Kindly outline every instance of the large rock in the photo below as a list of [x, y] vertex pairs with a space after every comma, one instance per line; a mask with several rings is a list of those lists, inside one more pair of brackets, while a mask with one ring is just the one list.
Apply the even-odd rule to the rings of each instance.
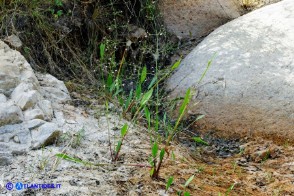
[[[253, 135], [261, 135], [265, 137], [274, 137], [278, 141], [283, 142], [288, 139], [294, 141], [294, 0], [285, 0], [278, 3], [270, 5], [250, 13], [230, 22], [214, 31], [185, 58], [176, 72], [167, 82], [167, 89], [171, 91], [170, 97], [183, 96], [187, 88], [191, 87], [195, 93], [192, 102], [200, 101], [199, 105], [189, 107], [192, 113], [205, 114], [206, 116], [200, 123], [208, 128], [212, 128], [230, 133], [234, 132], [239, 134], [246, 133]], [[201, 83], [199, 85], [199, 80], [207, 67], [207, 63], [215, 54], [216, 56]]]
[[60, 103], [70, 100], [69, 94], [63, 82], [48, 74], [38, 74], [38, 79], [36, 76], [32, 68], [23, 56], [17, 51], [12, 49], [0, 40], [0, 165], [9, 165], [12, 161], [12, 155], [17, 155], [25, 153], [31, 148], [39, 148], [53, 143], [59, 135], [61, 129], [58, 123], [54, 123], [60, 119], [56, 120], [54, 114], [58, 114], [62, 113]]
[[216, 28], [227, 22], [240, 16], [245, 12], [244, 8], [248, 8], [253, 9], [270, 3], [280, 1], [278, 0], [214, 0], [162, 0], [159, 7], [162, 13], [164, 21], [169, 31], [174, 33], [180, 37], [188, 37], [199, 38], [206, 35]]

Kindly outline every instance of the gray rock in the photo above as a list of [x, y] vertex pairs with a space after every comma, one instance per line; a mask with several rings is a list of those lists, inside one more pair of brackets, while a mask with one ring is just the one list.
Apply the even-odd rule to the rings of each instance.
[[51, 101], [47, 100], [43, 100], [39, 101], [37, 105], [38, 105], [39, 108], [43, 111], [45, 119], [44, 117], [44, 119], [48, 121], [51, 121], [53, 117], [53, 110], [52, 106]]
[[162, 14], [164, 22], [166, 26], [169, 31], [175, 34], [179, 37], [186, 38], [200, 38], [203, 36], [205, 36], [216, 28], [226, 23], [227, 22], [240, 16], [248, 10], [244, 11], [244, 3], [247, 8], [254, 8], [262, 6], [271, 3], [276, 2], [281, 0], [248, 0], [244, 1], [238, 0], [187, 0], [183, 1], [167, 0], [162, 0], [159, 4], [159, 8]]
[[[214, 129], [221, 130], [229, 134], [255, 134], [273, 138], [277, 141], [283, 142], [289, 139], [294, 141], [294, 54], [294, 4], [294, 0], [285, 0], [278, 3], [270, 5], [250, 13], [228, 23], [217, 29], [212, 33], [201, 43], [184, 59], [176, 73], [170, 77], [167, 83], [167, 89], [171, 91], [170, 96], [172, 98], [179, 96], [183, 96], [188, 87], [193, 88], [194, 95], [192, 103], [201, 102], [195, 106], [190, 105], [189, 110], [193, 113], [207, 115], [198, 123], [209, 129]], [[199, 80], [206, 69], [208, 61], [216, 54], [216, 56], [201, 83], [199, 83]]]
[[4, 166], [9, 165], [12, 163], [13, 158], [11, 154], [11, 153], [0, 152], [0, 166]]
[[30, 120], [26, 122], [27, 128], [30, 130], [34, 129], [46, 123], [46, 121], [39, 119], [32, 119], [34, 120]]
[[8, 100], [7, 99], [5, 95], [0, 93], [0, 103], [4, 103]]
[[22, 42], [18, 36], [13, 34], [11, 35], [6, 37], [5, 40], [7, 42], [13, 47], [15, 48], [19, 48], [18, 49], [22, 47]]
[[59, 136], [61, 132], [58, 127], [55, 123], [46, 123], [36, 129], [32, 130], [31, 131], [31, 135], [33, 140], [32, 143], [32, 148], [35, 149], [54, 143], [55, 141]]
[[14, 124], [18, 123], [23, 122], [24, 119], [23, 116], [21, 109], [17, 106], [15, 105], [11, 102], [6, 102], [8, 103], [0, 103], [0, 127], [9, 124]]
[[42, 110], [38, 108], [36, 108], [34, 109], [25, 111], [24, 114], [25, 120], [27, 121], [35, 119], [39, 119], [44, 120], [44, 114]]
[[[19, 67], [9, 60], [9, 57], [0, 55], [0, 94], [1, 93], [6, 94], [4, 95], [9, 96], [15, 87], [19, 84], [20, 80], [19, 75], [20, 75], [20, 71]], [[1, 47], [0, 49], [0, 53], [1, 55]]]
[[12, 97], [12, 98], [15, 102], [22, 110], [26, 110], [35, 106], [35, 105], [38, 101], [40, 97], [40, 95], [36, 90], [32, 90], [32, 91], [22, 93]]
[[14, 139], [15, 136], [17, 136], [19, 141], [19, 143], [24, 144], [28, 144], [31, 142], [30, 133], [29, 129], [22, 123], [20, 124], [8, 125], [0, 127], [0, 141], [3, 142], [7, 143]]
[[41, 92], [44, 97], [49, 100], [53, 102], [62, 103], [70, 100], [71, 99], [69, 95], [69, 93], [64, 83], [53, 76], [49, 74], [44, 75], [42, 74], [36, 74], [41, 86]]

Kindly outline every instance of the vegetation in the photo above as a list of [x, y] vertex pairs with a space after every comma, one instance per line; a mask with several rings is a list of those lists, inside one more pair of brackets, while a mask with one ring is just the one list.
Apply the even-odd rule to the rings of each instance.
[[[169, 41], [170, 36], [163, 27], [157, 7], [157, 1], [143, 0], [135, 1], [131, 0], [71, 1], [53, 0], [49, 1], [41, 0], [0, 0], [0, 39], [15, 33], [21, 39], [24, 45], [20, 50], [36, 71], [48, 72], [66, 81], [69, 87], [82, 84], [85, 89], [93, 88], [102, 95], [108, 111], [108, 101], [114, 102], [123, 109], [122, 116], [134, 123], [145, 125], [149, 132], [151, 148], [149, 162], [150, 166], [135, 164], [129, 164], [129, 166], [145, 167], [150, 168], [150, 176], [154, 179], [160, 179], [160, 171], [164, 161], [171, 154], [170, 147], [174, 138], [182, 129], [181, 122], [184, 116], [193, 93], [188, 89], [179, 109], [178, 116], [174, 122], [169, 116], [179, 100], [169, 101], [165, 99], [165, 93], [161, 88], [165, 79], [180, 65], [180, 59], [169, 67], [170, 62], [170, 55], [178, 44]], [[111, 148], [112, 144], [109, 138], [110, 154], [112, 163], [94, 163], [78, 159], [64, 153], [55, 154], [57, 157], [65, 160], [92, 166], [117, 165], [121, 149], [128, 133], [129, 125], [124, 123], [115, 148]], [[62, 142], [70, 140], [67, 146], [78, 148], [84, 136], [84, 129], [72, 135], [64, 134], [61, 139]], [[193, 174], [184, 185], [184, 195], [189, 195], [186, 189], [195, 176]], [[173, 183], [173, 177], [169, 177], [166, 186], [167, 191]], [[194, 138], [195, 142], [206, 144], [201, 138]], [[46, 162], [42, 161], [41, 169], [45, 167]], [[178, 195], [182, 194], [181, 190]]]

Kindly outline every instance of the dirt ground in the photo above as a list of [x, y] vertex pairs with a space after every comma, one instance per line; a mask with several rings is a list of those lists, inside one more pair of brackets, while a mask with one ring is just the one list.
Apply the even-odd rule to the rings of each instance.
[[[12, 165], [0, 168], [0, 182], [5, 183], [9, 182], [36, 183], [58, 183], [62, 186], [57, 189], [26, 189], [9, 191], [4, 187], [0, 187], [0, 195], [177, 195], [181, 191], [186, 191], [193, 195], [239, 195], [294, 195], [294, 148], [286, 143], [282, 146], [278, 146], [271, 141], [267, 141], [260, 138], [254, 138], [238, 139], [237, 142], [213, 137], [207, 138], [208, 146], [196, 145], [190, 141], [188, 137], [180, 135], [180, 140], [172, 145], [169, 150], [169, 156], [165, 157], [160, 174], [160, 180], [151, 179], [149, 174], [150, 170], [148, 160], [151, 153], [148, 132], [144, 127], [132, 125], [123, 145], [121, 155], [117, 164], [111, 163], [108, 136], [110, 136], [113, 146], [117, 140], [119, 133], [119, 128], [126, 122], [118, 116], [119, 110], [113, 108], [109, 115], [109, 118], [105, 117], [105, 107], [97, 105], [95, 110], [76, 108], [69, 106], [64, 107], [68, 118], [68, 122], [85, 122], [85, 131], [80, 140], [73, 145], [74, 137], [69, 138], [60, 141], [54, 145], [13, 157], [15, 161]], [[53, 155], [57, 153], [66, 153], [75, 158], [97, 163], [106, 163], [110, 165], [97, 167], [84, 165], [63, 160], [59, 160]], [[175, 179], [169, 190], [165, 191], [167, 179], [171, 176]], [[185, 188], [184, 184], [194, 174], [193, 180]], [[79, 127], [75, 128], [73, 132], [78, 135]]]

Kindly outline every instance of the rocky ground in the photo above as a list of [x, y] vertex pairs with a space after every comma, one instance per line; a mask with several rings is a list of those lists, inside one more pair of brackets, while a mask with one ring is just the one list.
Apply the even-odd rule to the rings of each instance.
[[[192, 195], [294, 195], [294, 149], [286, 143], [282, 146], [278, 146], [270, 141], [266, 141], [261, 138], [227, 140], [218, 138], [212, 133], [203, 136], [210, 146], [195, 145], [190, 139], [187, 131], [179, 136], [179, 143], [175, 142], [169, 150], [174, 152], [174, 157], [170, 155], [165, 160], [160, 174], [161, 180], [152, 180], [149, 175], [148, 158], [150, 154], [150, 148], [147, 129], [132, 125], [127, 136], [117, 165], [112, 164], [109, 143], [109, 137], [113, 147], [119, 135], [120, 126], [127, 122], [119, 117], [119, 110], [112, 106], [109, 110], [109, 117], [105, 106], [93, 102], [90, 108], [77, 108], [67, 104], [63, 106], [64, 118], [68, 124], [66, 130], [72, 130], [63, 134], [58, 142], [53, 145], [36, 150], [29, 151], [25, 154], [13, 157], [13, 164], [0, 168], [1, 182], [5, 184], [9, 182], [36, 183], [53, 183], [62, 184], [60, 189], [44, 189], [8, 190], [4, 187], [0, 188], [0, 195], [176, 195], [178, 191], [188, 191]], [[108, 165], [98, 167], [94, 166], [88, 166], [63, 160], [58, 160], [54, 155], [58, 153], [66, 153], [75, 158], [97, 163], [107, 163]], [[169, 190], [165, 192], [166, 181], [170, 176], [174, 176], [174, 182]], [[188, 187], [184, 187], [185, 183], [191, 175], [195, 176]]]

